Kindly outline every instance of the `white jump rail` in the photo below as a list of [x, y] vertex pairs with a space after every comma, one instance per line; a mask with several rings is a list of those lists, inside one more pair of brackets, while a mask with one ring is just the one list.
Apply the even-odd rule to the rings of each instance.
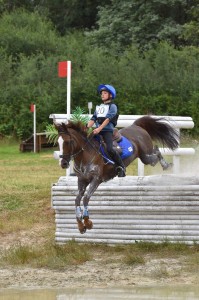
[[171, 242], [183, 242], [187, 244], [199, 243], [199, 177], [194, 176], [190, 177], [185, 177], [174, 175], [154, 175], [152, 176], [128, 176], [124, 178], [116, 178], [106, 183], [101, 184], [90, 200], [89, 205], [90, 216], [93, 222], [94, 226], [92, 230], [87, 230], [85, 234], [80, 234], [77, 228], [75, 213], [75, 199], [77, 192], [77, 177], [60, 177], [58, 182], [52, 186], [52, 206], [55, 210], [55, 218], [56, 226], [55, 239], [57, 243], [65, 243], [70, 240], [86, 243], [87, 242], [117, 244], [129, 244], [142, 241], [161, 242], [167, 240]]
[[[180, 148], [179, 146], [179, 148], [173, 151], [170, 150], [165, 148], [160, 148], [162, 155], [166, 155], [173, 156], [173, 165], [172, 172], [175, 174], [180, 172], [180, 156], [185, 155], [194, 155], [196, 151], [192, 148]], [[158, 118], [164, 117], [169, 123], [172, 127], [180, 131], [180, 129], [191, 129], [194, 127], [194, 123], [192, 118], [190, 117], [172, 116], [152, 116]], [[143, 116], [144, 115], [120, 115], [118, 121], [117, 127], [120, 128], [128, 126], [132, 124], [137, 119]], [[58, 123], [65, 123], [67, 120], [67, 114], [50, 114], [49, 118], [54, 120]], [[140, 161], [142, 160], [138, 159], [138, 176], [144, 176], [144, 164]], [[55, 151], [54, 154], [54, 158], [57, 159], [59, 158], [59, 151]], [[90, 117], [93, 115], [87, 115]]]
[[[191, 117], [177, 116], [152, 116], [156, 118], [161, 118], [163, 117], [170, 123], [173, 128], [181, 129], [191, 129], [194, 127], [194, 123], [192, 118]], [[141, 117], [143, 117], [143, 115], [119, 115], [119, 117], [117, 127], [121, 128], [124, 127], [131, 125], [134, 121]], [[67, 120], [67, 114], [52, 114], [48, 117], [51, 119], [55, 119], [55, 121], [59, 123], [68, 121]], [[93, 115], [87, 115], [90, 117]]]

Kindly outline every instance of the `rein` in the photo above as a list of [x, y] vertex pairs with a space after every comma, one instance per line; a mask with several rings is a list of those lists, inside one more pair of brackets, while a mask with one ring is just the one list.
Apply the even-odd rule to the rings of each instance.
[[67, 155], [69, 154], [65, 154], [59, 155], [60, 158], [64, 158], [67, 157], [73, 158], [83, 151], [84, 151], [84, 148], [81, 148], [78, 152], [71, 155], [72, 154]]
[[[96, 150], [91, 143], [92, 142], [90, 142], [93, 137], [92, 135], [90, 139], [89, 138], [85, 138], [81, 135], [82, 138], [85, 142], [84, 146], [82, 146], [82, 148], [80, 150], [73, 154], [65, 154], [59, 155], [59, 157], [65, 159], [67, 156], [67, 158], [69, 157], [70, 159], [75, 157], [85, 150], [87, 144], [88, 144], [93, 148]], [[72, 149], [71, 143], [72, 145], [71, 136], [69, 133], [65, 132], [58, 132], [61, 134], [65, 134], [70, 136], [70, 145]]]
[[[80, 134], [82, 138], [85, 142], [85, 143], [80, 150], [79, 149], [76, 153], [72, 154], [65, 154], [59, 155], [59, 157], [65, 159], [69, 161], [70, 160], [75, 157], [79, 155], [79, 154], [85, 150], [87, 144], [89, 144], [96, 153], [97, 154], [98, 154], [103, 158], [105, 158], [103, 154], [98, 150], [100, 149], [96, 147], [95, 144], [91, 143], [91, 141], [93, 138], [93, 133], [92, 135], [91, 133], [89, 138], [85, 138], [85, 137], [81, 135], [81, 131]], [[65, 134], [70, 136], [70, 146], [72, 149], [71, 143], [72, 145], [71, 136], [69, 133], [63, 131], [58, 133], [63, 134]], [[95, 154], [93, 158], [91, 161], [93, 161], [95, 157]], [[68, 159], [69, 157], [69, 160]]]

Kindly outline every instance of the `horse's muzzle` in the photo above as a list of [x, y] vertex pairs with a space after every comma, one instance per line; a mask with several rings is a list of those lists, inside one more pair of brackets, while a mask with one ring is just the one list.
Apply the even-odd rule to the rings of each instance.
[[64, 159], [61, 159], [61, 166], [63, 169], [67, 169], [69, 166], [70, 165], [68, 161]]

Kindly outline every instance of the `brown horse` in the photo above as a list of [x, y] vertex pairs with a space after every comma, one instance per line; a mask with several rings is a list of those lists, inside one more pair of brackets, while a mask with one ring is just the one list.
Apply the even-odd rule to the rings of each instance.
[[[81, 122], [75, 123], [68, 121], [68, 124], [54, 124], [59, 133], [60, 158], [61, 168], [68, 168], [70, 160], [74, 159], [74, 170], [78, 178], [78, 194], [75, 201], [76, 209], [76, 217], [80, 233], [84, 233], [87, 229], [91, 229], [93, 225], [91, 220], [89, 219], [88, 204], [91, 197], [101, 183], [109, 180], [117, 176], [116, 168], [115, 164], [107, 163], [104, 158], [104, 156], [99, 150], [100, 145], [93, 135], [88, 136], [88, 129]], [[153, 146], [153, 140], [161, 143], [163, 147], [167, 147], [173, 150], [178, 147], [178, 134], [164, 118], [157, 118], [149, 116], [145, 116], [136, 120], [132, 125], [119, 130], [120, 134], [128, 139], [132, 145], [133, 151], [131, 155], [123, 160], [124, 164], [126, 167], [137, 158], [140, 158], [144, 164], [154, 166], [155, 166], [159, 161], [164, 170], [171, 166], [163, 158], [157, 146]], [[84, 209], [82, 210], [80, 206], [81, 199], [83, 202]], [[86, 194], [85, 192], [87, 187], [88, 187]]]

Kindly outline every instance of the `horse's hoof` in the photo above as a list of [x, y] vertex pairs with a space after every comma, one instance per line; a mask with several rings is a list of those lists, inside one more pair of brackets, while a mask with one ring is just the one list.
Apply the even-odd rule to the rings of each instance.
[[173, 163], [167, 163], [167, 164], [163, 166], [163, 170], [167, 170], [172, 168], [173, 167]]
[[81, 234], [84, 234], [85, 233], [87, 228], [84, 226], [83, 229], [80, 230], [79, 228], [79, 230]]
[[89, 230], [93, 228], [93, 223], [88, 217], [84, 217], [84, 224], [87, 230], [88, 229]]
[[78, 220], [77, 220], [79, 232], [82, 234], [84, 234], [86, 231], [86, 226], [82, 223], [84, 222], [82, 222]]

